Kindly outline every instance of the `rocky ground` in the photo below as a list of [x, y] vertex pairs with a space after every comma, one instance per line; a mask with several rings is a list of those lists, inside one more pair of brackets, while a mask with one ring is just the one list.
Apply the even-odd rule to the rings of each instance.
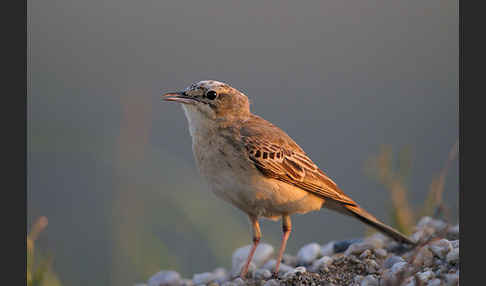
[[169, 270], [160, 271], [151, 277], [146, 284], [139, 284], [135, 286], [189, 286], [193, 285], [226, 286], [254, 285], [259, 286], [294, 285], [350, 285], [371, 286], [404, 285], [408, 286], [419, 285], [437, 286], [442, 285], [459, 285], [459, 225], [452, 226], [442, 221], [427, 217], [423, 217], [418, 223], [411, 237], [420, 244], [412, 250], [395, 242], [382, 234], [375, 234], [367, 238], [342, 241], [334, 241], [321, 245], [317, 243], [311, 243], [302, 247], [295, 256], [285, 254], [280, 269], [278, 277], [273, 277], [272, 273], [276, 262], [273, 258], [275, 254], [274, 247], [268, 244], [261, 243], [258, 247], [250, 267], [249, 278], [245, 281], [238, 277], [241, 268], [249, 252], [250, 245], [237, 249], [232, 255], [232, 269], [218, 268], [211, 272], [194, 274], [192, 279], [182, 278], [179, 273]]

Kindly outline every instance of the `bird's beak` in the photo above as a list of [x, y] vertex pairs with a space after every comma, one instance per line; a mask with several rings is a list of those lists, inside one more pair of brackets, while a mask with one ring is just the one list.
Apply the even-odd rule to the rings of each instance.
[[198, 101], [196, 99], [187, 95], [183, 92], [170, 92], [162, 95], [162, 99], [165, 101], [172, 101], [187, 104], [194, 104]]

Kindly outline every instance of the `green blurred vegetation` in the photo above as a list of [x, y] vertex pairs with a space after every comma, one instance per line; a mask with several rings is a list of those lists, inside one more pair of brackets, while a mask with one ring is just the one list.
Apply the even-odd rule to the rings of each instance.
[[52, 256], [48, 256], [44, 255], [38, 251], [35, 251], [35, 242], [42, 231], [47, 227], [48, 221], [46, 217], [40, 217], [34, 224], [29, 234], [27, 234], [27, 286], [61, 286], [61, 283], [57, 275], [52, 268]]
[[[392, 225], [400, 231], [408, 235], [412, 233], [413, 227], [421, 217], [426, 216], [440, 217], [447, 221], [451, 221], [451, 215], [448, 208], [444, 203], [442, 198], [444, 191], [445, 179], [453, 161], [455, 160], [458, 154], [458, 143], [456, 142], [451, 149], [445, 165], [439, 173], [433, 177], [423, 204], [413, 207], [409, 197], [409, 189], [406, 183], [410, 178], [412, 162], [411, 157], [411, 152], [409, 147], [404, 147], [395, 154], [391, 146], [387, 145], [382, 145], [378, 154], [371, 156], [365, 165], [365, 170], [368, 175], [382, 184], [389, 193], [391, 198], [390, 213], [392, 220]], [[369, 227], [367, 233], [374, 232]]]

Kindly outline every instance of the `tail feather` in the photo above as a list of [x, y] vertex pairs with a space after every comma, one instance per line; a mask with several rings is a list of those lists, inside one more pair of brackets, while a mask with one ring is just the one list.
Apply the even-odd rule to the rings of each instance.
[[342, 205], [344, 209], [349, 213], [347, 214], [353, 216], [361, 221], [371, 226], [387, 235], [400, 242], [414, 245], [417, 244], [406, 236], [395, 229], [378, 220], [378, 219], [369, 213], [358, 205]]

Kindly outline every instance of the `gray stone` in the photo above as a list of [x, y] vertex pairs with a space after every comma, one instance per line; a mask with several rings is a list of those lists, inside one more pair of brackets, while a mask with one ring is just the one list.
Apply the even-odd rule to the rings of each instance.
[[407, 269], [408, 265], [408, 263], [406, 262], [398, 262], [394, 264], [393, 265], [390, 269], [392, 273], [392, 274], [396, 275], [400, 273], [405, 271]]
[[304, 246], [298, 251], [297, 255], [297, 259], [298, 265], [307, 265], [311, 263], [319, 256], [320, 252], [321, 249], [319, 244], [317, 243], [311, 243]]
[[182, 279], [182, 286], [194, 286], [194, 284], [191, 279]]
[[456, 225], [448, 228], [447, 235], [448, 238], [453, 239], [459, 239], [459, 233], [460, 229], [459, 228], [459, 224]]
[[214, 280], [219, 283], [222, 283], [226, 281], [230, 278], [226, 270], [227, 269], [221, 268], [216, 268], [213, 272], [214, 276]]
[[[251, 262], [257, 267], [261, 267], [264, 263], [270, 259], [275, 249], [269, 244], [264, 243], [260, 243], [257, 247]], [[253, 245], [246, 245], [234, 251], [232, 257], [232, 271], [242, 263], [240, 262], [246, 262], [250, 251]]]
[[202, 273], [194, 274], [192, 280], [195, 285], [208, 284], [208, 283], [213, 281], [216, 279], [216, 275], [213, 274], [215, 273], [208, 272], [204, 272], [206, 273]]
[[358, 285], [360, 284], [364, 277], [361, 275], [356, 275], [353, 279], [355, 284]]
[[383, 266], [385, 269], [389, 269], [390, 268], [396, 263], [400, 262], [404, 262], [404, 259], [402, 257], [394, 255], [395, 256], [391, 256], [384, 261]]
[[372, 259], [365, 259], [364, 261], [366, 265], [366, 270], [367, 268], [368, 273], [377, 273], [380, 268], [379, 264], [374, 260]]
[[258, 269], [254, 272], [253, 277], [254, 278], [260, 280], [266, 280], [272, 277], [272, 272], [270, 270], [266, 269]]
[[288, 279], [296, 275], [296, 273], [305, 273], [307, 271], [305, 267], [301, 266], [291, 270], [284, 274], [283, 279]]
[[265, 286], [280, 286], [280, 285], [279, 281], [275, 279], [270, 279], [272, 280], [268, 280], [264, 285]]
[[163, 270], [150, 277], [148, 281], [148, 286], [178, 286], [182, 285], [182, 281], [179, 273], [175, 271], [169, 270]]
[[367, 249], [361, 253], [359, 257], [361, 259], [367, 258], [371, 256], [372, 255], [372, 251], [369, 249]]
[[333, 260], [334, 259], [328, 256], [325, 256], [321, 258], [313, 262], [313, 263], [309, 269], [312, 272], [317, 272], [323, 267], [325, 267], [331, 264], [332, 264]]
[[368, 249], [373, 249], [375, 248], [373, 244], [372, 244], [367, 241], [362, 241], [364, 242], [358, 242], [350, 245], [344, 253], [344, 255], [348, 256], [351, 255], [359, 255], [364, 251]]
[[298, 262], [297, 258], [298, 257], [287, 254], [284, 254], [282, 258], [282, 263], [283, 263], [290, 266], [295, 267], [297, 266]]
[[432, 271], [428, 270], [429, 271], [420, 272], [416, 274], [416, 275], [418, 279], [421, 283], [421, 285], [434, 278], [434, 273]]
[[434, 263], [434, 259], [433, 254], [429, 249], [428, 247], [422, 247], [418, 252], [413, 262], [414, 265], [420, 267], [429, 267], [433, 265]]
[[378, 248], [383, 248], [386, 243], [386, 242], [390, 240], [389, 237], [388, 237], [383, 234], [378, 232], [366, 238], [364, 241], [365, 242], [370, 244], [373, 245], [373, 249]]
[[434, 219], [428, 216], [424, 216], [417, 224], [417, 228], [420, 229], [426, 227], [430, 227], [437, 231], [441, 231], [445, 229], [447, 227], [447, 223], [444, 223], [446, 222], [440, 220]]
[[[275, 269], [276, 265], [276, 261], [275, 259], [271, 259], [264, 264], [262, 268], [270, 270], [272, 273]], [[294, 269], [294, 268], [285, 264], [281, 263], [279, 269], [279, 274], [283, 274]]]
[[444, 259], [448, 253], [452, 250], [452, 246], [450, 242], [446, 239], [440, 239], [429, 244], [428, 246], [430, 250], [431, 250], [433, 254], [442, 259]]
[[[231, 273], [231, 278], [238, 277], [241, 273], [241, 272], [244, 267], [246, 263], [246, 261], [241, 261], [240, 264], [235, 267], [232, 268]], [[257, 268], [253, 262], [250, 262], [249, 266], [248, 267], [248, 271], [247, 275], [249, 275], [250, 277], [254, 274], [253, 273]]]
[[452, 247], [455, 248], [459, 248], [459, 240], [452, 240], [454, 241], [450, 241]]
[[374, 250], [375, 255], [380, 258], [385, 258], [388, 254], [388, 253], [385, 249], [381, 248], [378, 248]]
[[441, 286], [441, 282], [440, 279], [436, 278], [435, 278], [431, 280], [427, 283], [427, 286]]
[[373, 275], [366, 275], [368, 276], [364, 277], [360, 284], [360, 286], [379, 286], [379, 282], [377, 278]]
[[411, 276], [412, 277], [408, 277], [401, 285], [406, 286], [414, 286], [416, 285], [416, 281], [415, 277]]
[[362, 239], [352, 239], [348, 240], [345, 240], [336, 242], [335, 241], [333, 245], [334, 247], [334, 253], [338, 253], [343, 252], [351, 245], [358, 242], [362, 242], [364, 240]]
[[327, 244], [321, 246], [320, 252], [320, 256], [332, 256], [334, 253], [334, 241], [333, 241], [326, 243]]
[[459, 285], [459, 274], [455, 273], [451, 273], [453, 274], [446, 274], [445, 277], [445, 282], [447, 286], [454, 286]]
[[410, 238], [413, 241], [417, 243], [421, 243], [426, 241], [431, 238], [434, 233], [435, 233], [435, 229], [434, 229], [430, 227], [425, 227], [421, 229], [420, 229], [412, 234]]
[[446, 259], [447, 262], [453, 264], [457, 264], [459, 261], [459, 248], [454, 248], [447, 254]]

